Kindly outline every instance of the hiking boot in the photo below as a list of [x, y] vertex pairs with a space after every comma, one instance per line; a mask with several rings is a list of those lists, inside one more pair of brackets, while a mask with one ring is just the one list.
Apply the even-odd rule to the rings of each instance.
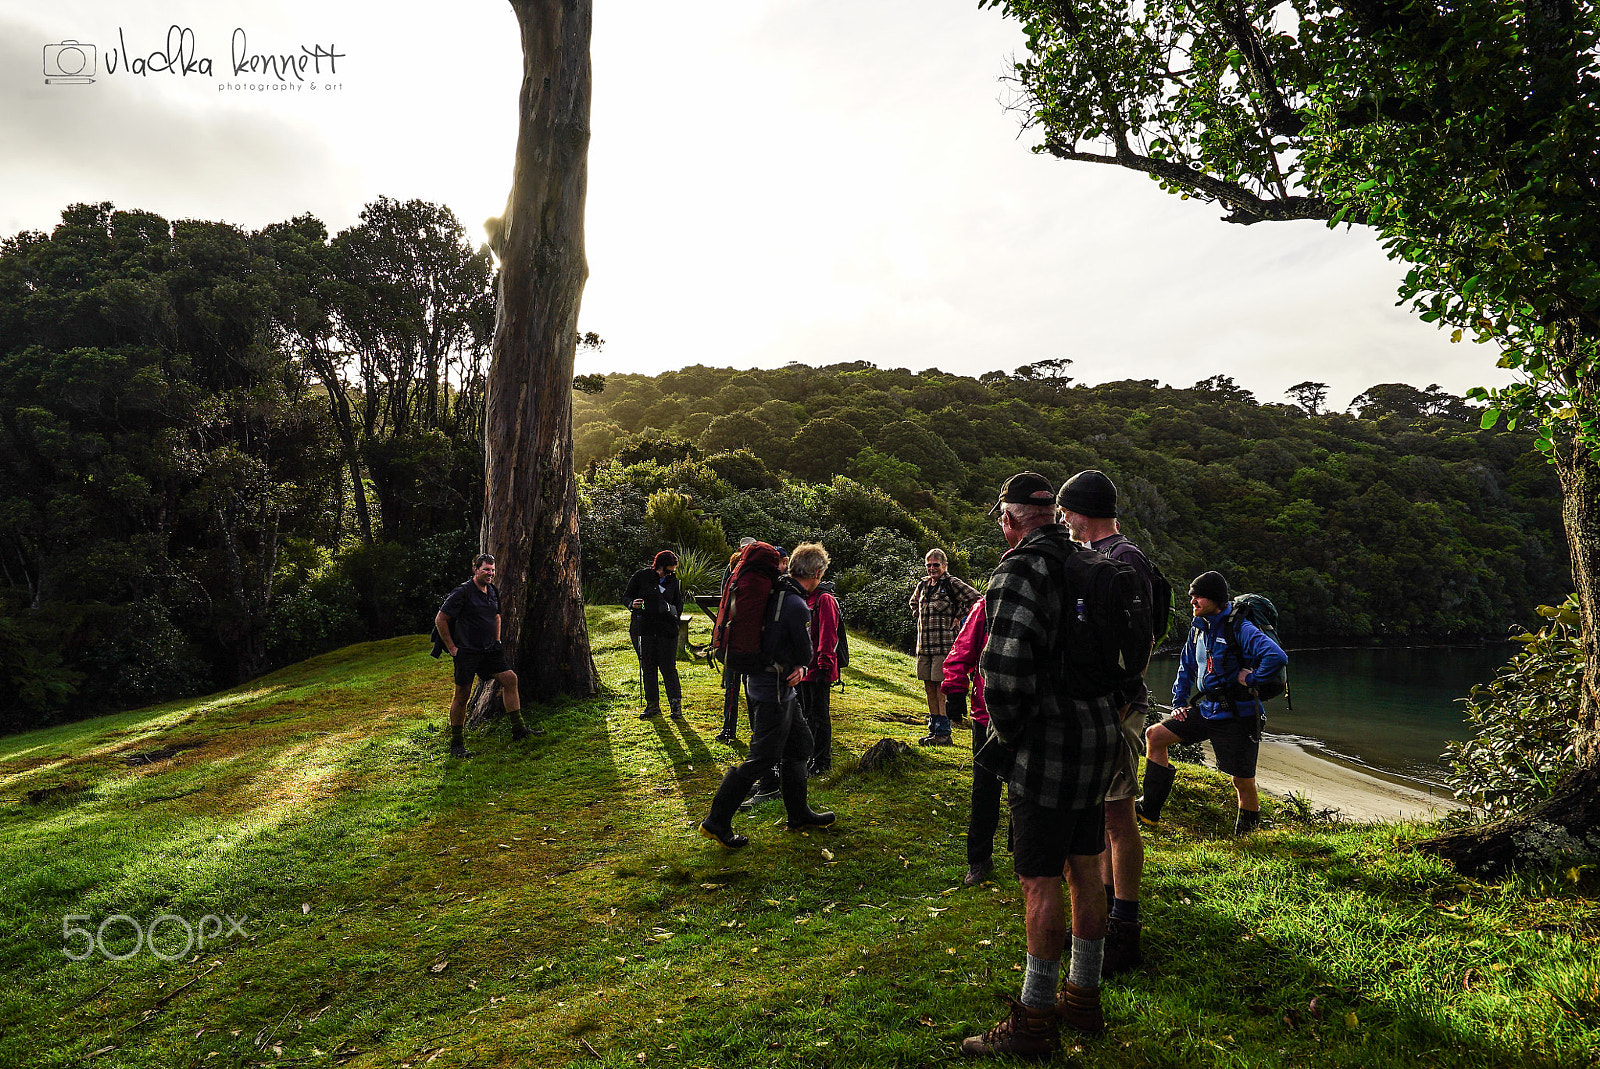
[[717, 733], [714, 737], [715, 741], [729, 745], [735, 744], [738, 740], [736, 735], [730, 732], [723, 731]]
[[1259, 810], [1253, 811], [1240, 809], [1237, 814], [1234, 830], [1234, 836], [1242, 836], [1247, 834], [1259, 827], [1261, 822], [1261, 814]]
[[702, 835], [714, 840], [726, 849], [738, 849], [747, 846], [749, 841], [746, 836], [736, 833], [729, 827], [715, 827], [708, 818], [699, 824], [699, 830]]
[[670, 705], [669, 715], [671, 719], [678, 720], [684, 720], [684, 715], [681, 705], [681, 701], [672, 701]]
[[660, 710], [658, 706], [654, 705], [648, 705], [639, 715], [639, 719], [646, 720], [654, 718], [660, 715]]
[[765, 803], [780, 798], [780, 790], [776, 787], [765, 789], [758, 786], [752, 793], [739, 804], [739, 810], [748, 810]]
[[992, 859], [987, 859], [971, 863], [962, 881], [965, 887], [974, 887], [979, 885], [989, 878], [993, 871], [994, 865]]
[[448, 753], [451, 758], [460, 759], [467, 759], [474, 755], [465, 748], [464, 743], [452, 741], [449, 746]]
[[1079, 987], [1068, 981], [1064, 981], [1055, 1001], [1056, 1016], [1060, 1024], [1088, 1034], [1096, 1034], [1105, 1031], [1105, 1022], [1101, 1007], [1100, 987]]
[[1142, 796], [1136, 800], [1136, 816], [1140, 822], [1153, 827], [1159, 821], [1161, 809], [1170, 795], [1175, 781], [1176, 771], [1171, 765], [1160, 765], [1146, 758], [1144, 769], [1144, 791]]
[[1138, 822], [1149, 827], [1158, 827], [1158, 819], [1153, 816], [1147, 815], [1144, 806], [1144, 799], [1141, 797], [1135, 800], [1135, 811]]
[[789, 818], [786, 827], [788, 831], [797, 831], [812, 828], [828, 827], [834, 824], [836, 820], [836, 813], [829, 811], [812, 811], [808, 809], [799, 819]]
[[519, 723], [512, 726], [511, 738], [513, 742], [519, 742], [529, 737], [531, 732], [525, 725]]
[[930, 734], [919, 739], [918, 744], [924, 746], [949, 746], [953, 745], [951, 736], [947, 734]]
[[1129, 971], [1143, 964], [1140, 946], [1141, 923], [1109, 917], [1102, 966], [1102, 977], [1108, 978]]
[[1046, 1058], [1059, 1048], [1059, 1034], [1055, 1006], [1037, 1009], [1008, 998], [1010, 1014], [981, 1035], [965, 1038], [960, 1047], [961, 1054], [970, 1057], [1009, 1055], [1022, 1058]]

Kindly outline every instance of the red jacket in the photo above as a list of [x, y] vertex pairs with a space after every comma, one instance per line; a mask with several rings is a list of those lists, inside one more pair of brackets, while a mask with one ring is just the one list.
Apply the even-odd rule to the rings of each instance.
[[818, 588], [806, 594], [806, 602], [811, 614], [811, 633], [814, 652], [813, 661], [804, 680], [825, 680], [831, 684], [840, 678], [837, 662], [837, 646], [840, 623], [840, 611], [836, 598]]
[[970, 709], [974, 722], [988, 724], [988, 717], [984, 697], [982, 677], [977, 670], [987, 635], [986, 607], [984, 599], [980, 598], [968, 613], [943, 664], [944, 675], [940, 690], [947, 694], [963, 693], [971, 690]]

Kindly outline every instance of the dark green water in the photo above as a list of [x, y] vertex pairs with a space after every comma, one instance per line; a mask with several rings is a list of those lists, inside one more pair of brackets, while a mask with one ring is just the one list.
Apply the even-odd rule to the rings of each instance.
[[[1510, 644], [1481, 647], [1427, 647], [1396, 649], [1337, 649], [1291, 650], [1289, 671], [1294, 709], [1289, 711], [1281, 697], [1268, 705], [1268, 731], [1276, 736], [1292, 735], [1335, 754], [1377, 769], [1433, 783], [1440, 781], [1445, 743], [1469, 738], [1460, 701], [1476, 683], [1487, 682], [1514, 651]], [[1154, 702], [1169, 703], [1178, 661], [1174, 656], [1155, 660], [1147, 676]]]

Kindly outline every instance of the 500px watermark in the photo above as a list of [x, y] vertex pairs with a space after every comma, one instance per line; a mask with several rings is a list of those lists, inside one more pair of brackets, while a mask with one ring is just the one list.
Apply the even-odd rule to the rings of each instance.
[[[84, 961], [97, 951], [108, 959], [118, 961], [128, 960], [144, 949], [164, 961], [177, 961], [191, 952], [236, 935], [249, 938], [244, 926], [250, 919], [206, 914], [194, 925], [185, 918], [171, 914], [158, 915], [145, 926], [129, 914], [119, 913], [105, 917], [95, 929], [78, 926], [77, 922], [93, 921], [87, 914], [70, 914], [63, 917], [64, 956], [73, 961]], [[123, 953], [113, 953], [106, 945], [106, 935], [109, 928], [116, 943], [124, 925], [134, 933], [133, 945]], [[81, 949], [73, 945], [76, 940], [82, 940]]]

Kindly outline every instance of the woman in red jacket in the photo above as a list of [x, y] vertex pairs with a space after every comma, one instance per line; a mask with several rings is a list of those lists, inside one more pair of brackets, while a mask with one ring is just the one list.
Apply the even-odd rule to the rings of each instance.
[[837, 601], [831, 593], [822, 589], [822, 580], [830, 559], [825, 547], [816, 543], [805, 543], [795, 548], [789, 559], [789, 575], [805, 590], [806, 601], [811, 613], [811, 635], [814, 654], [813, 660], [797, 689], [802, 712], [813, 737], [813, 753], [810, 766], [811, 774], [820, 774], [831, 770], [832, 731], [830, 713], [831, 685], [838, 680], [837, 645], [840, 624], [840, 613]]
[[[954, 718], [966, 711], [969, 689], [971, 694], [972, 752], [976, 756], [987, 738], [989, 720], [983, 695], [983, 681], [977, 667], [987, 638], [986, 603], [980, 598], [968, 613], [944, 662], [941, 690], [945, 697], [947, 714]], [[967, 845], [968, 870], [962, 882], [967, 886], [976, 886], [988, 878], [993, 868], [993, 841], [998, 825], [1002, 780], [974, 763]]]

